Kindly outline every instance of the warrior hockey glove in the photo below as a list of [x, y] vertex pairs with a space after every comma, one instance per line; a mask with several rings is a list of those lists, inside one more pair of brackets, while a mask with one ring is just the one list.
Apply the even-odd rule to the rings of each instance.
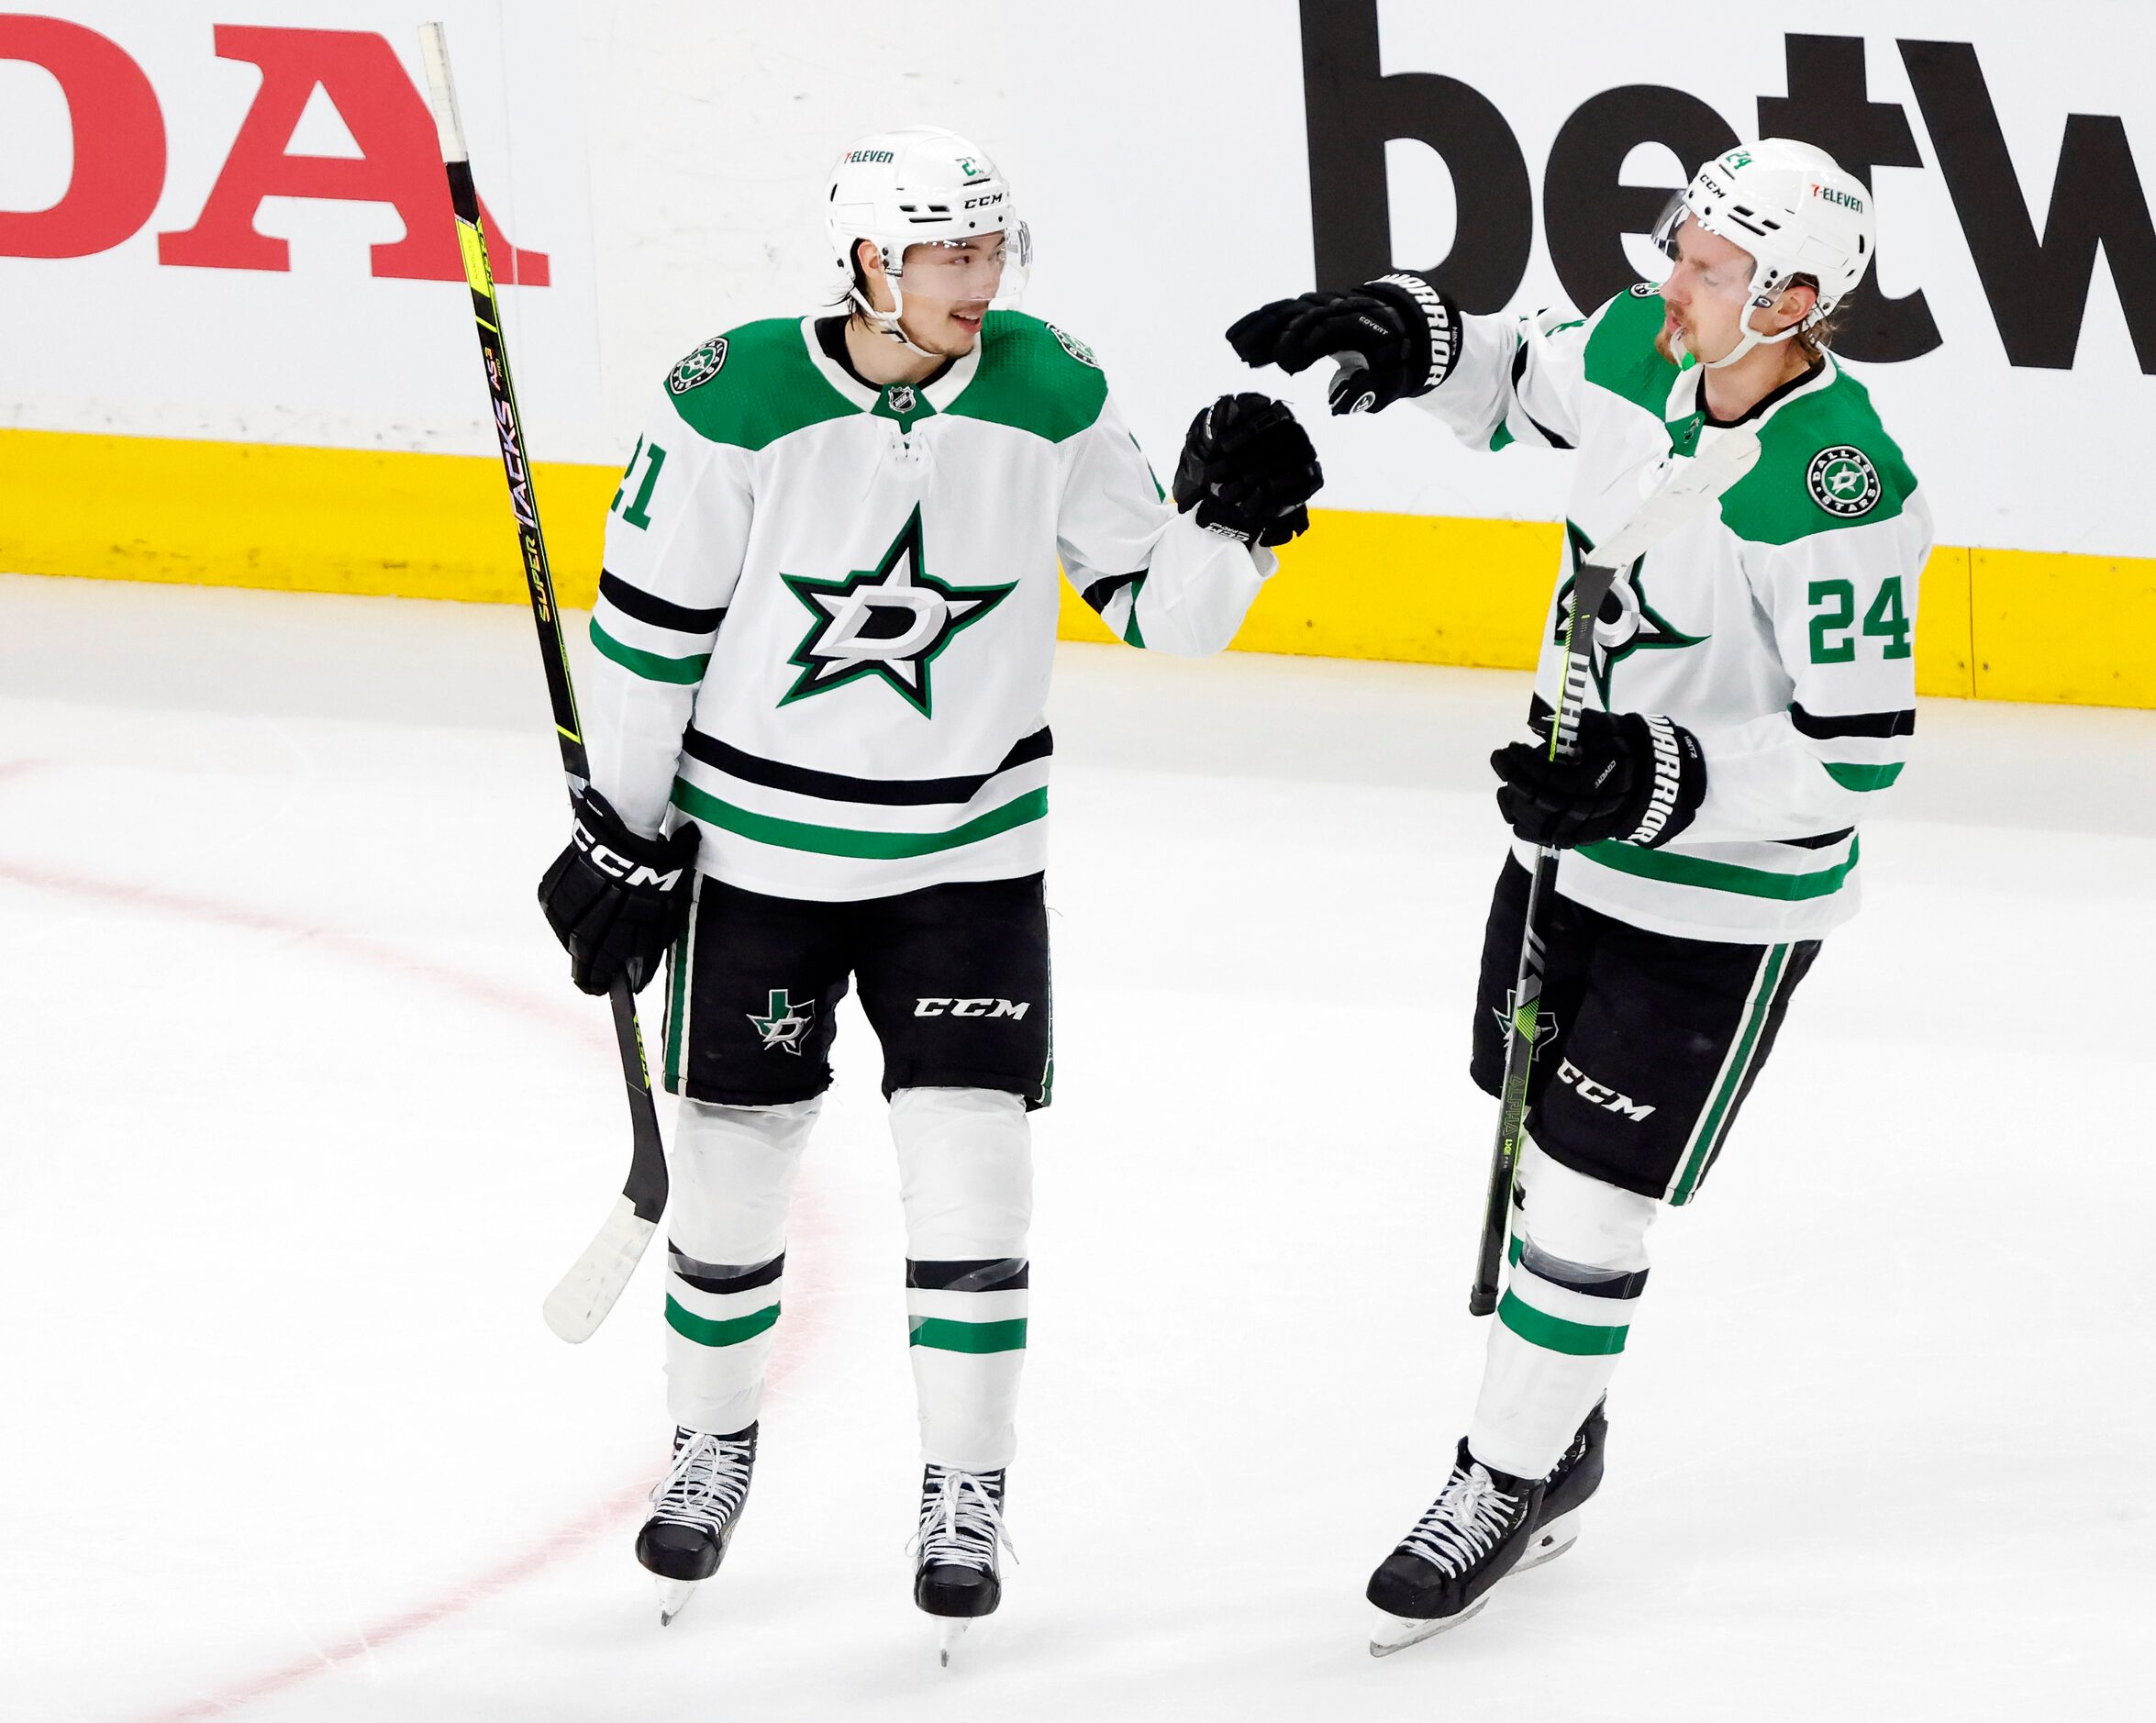
[[1267, 305], [1238, 320], [1226, 334], [1239, 357], [1252, 366], [1273, 363], [1293, 375], [1327, 356], [1339, 361], [1341, 368], [1328, 392], [1331, 411], [1335, 416], [1380, 410], [1397, 400], [1428, 393], [1444, 381], [1457, 359], [1462, 322], [1455, 304], [1423, 275], [1411, 272], [1399, 272], [1349, 291], [1313, 293]]
[[1195, 509], [1197, 525], [1268, 547], [1284, 543], [1309, 528], [1306, 504], [1324, 480], [1311, 440], [1285, 405], [1255, 393], [1224, 395], [1193, 418], [1174, 476], [1172, 494], [1179, 510]]
[[662, 838], [649, 839], [633, 832], [595, 789], [587, 788], [575, 801], [572, 840], [544, 873], [538, 895], [550, 926], [571, 956], [572, 979], [579, 989], [595, 995], [608, 993], [618, 977], [626, 976], [632, 992], [640, 990], [678, 933], [688, 904], [693, 866], [699, 840], [698, 828], [689, 824]]
[[[1704, 795], [1707, 773], [1695, 736], [1665, 717], [1584, 709], [1580, 715], [1577, 753], [1571, 760], [1551, 760], [1546, 743], [1516, 742], [1492, 754], [1491, 764], [1503, 783], [1496, 795], [1500, 811], [1517, 836], [1538, 846], [1563, 849], [1612, 839], [1650, 848], [1667, 842], [1691, 823]], [[1547, 738], [1548, 717], [1538, 717], [1534, 726]]]

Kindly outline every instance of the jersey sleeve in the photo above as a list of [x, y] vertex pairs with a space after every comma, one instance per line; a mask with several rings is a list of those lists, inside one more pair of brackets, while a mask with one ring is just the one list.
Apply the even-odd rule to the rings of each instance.
[[1184, 655], [1205, 655], [1225, 649], [1239, 627], [1259, 589], [1279, 564], [1271, 551], [1202, 528], [1166, 499], [1142, 451], [1109, 397], [1093, 424], [1072, 439], [1057, 523], [1058, 544], [1067, 579], [1117, 636], [1131, 645]]
[[1460, 356], [1443, 383], [1416, 402], [1472, 447], [1498, 450], [1515, 441], [1533, 447], [1571, 450], [1582, 440], [1581, 406], [1584, 391], [1587, 339], [1609, 308], [1606, 307], [1584, 319], [1550, 308], [1527, 316], [1469, 316], [1464, 317]]
[[1804, 838], [1849, 828], [1874, 808], [1903, 772], [1915, 726], [1915, 634], [1918, 576], [1931, 547], [1932, 523], [1921, 495], [1910, 495], [1891, 519], [1747, 549], [1747, 574], [1794, 687], [1787, 710], [1724, 728], [1695, 728], [1706, 765], [1706, 794], [1685, 841]]
[[752, 512], [749, 450], [702, 438], [662, 396], [624, 475], [606, 528], [604, 566], [589, 632], [594, 650], [580, 706], [593, 783], [632, 828], [656, 836], [664, 821], [686, 726], [742, 568]]

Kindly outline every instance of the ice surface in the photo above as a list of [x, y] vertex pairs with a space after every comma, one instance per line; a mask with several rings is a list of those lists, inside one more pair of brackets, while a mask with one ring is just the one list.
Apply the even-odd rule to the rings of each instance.
[[0, 1717], [127, 1719], [1070, 1718], [2128, 1718], [2156, 1715], [2151, 1232], [2156, 715], [1930, 703], [1902, 798], [1866, 832], [1867, 909], [1826, 951], [1701, 1203], [1657, 1227], [1655, 1281], [1612, 1397], [1612, 1473], [1576, 1551], [1508, 1589], [1470, 1627], [1381, 1664], [1366, 1656], [1362, 1580], [1434, 1491], [1471, 1405], [1482, 1334], [1463, 1311], [1493, 1112], [1463, 1075], [1468, 987], [1499, 839], [1483, 761], [1525, 706], [1515, 675], [1244, 658], [1189, 665], [1106, 647], [1067, 649], [1055, 701], [1058, 1104], [1041, 1118], [1034, 1311], [1006, 1604], [946, 1673], [907, 1594], [915, 1462], [895, 1173], [864, 1025], [842, 1022], [839, 1082], [805, 1175], [758, 1482], [728, 1567], [672, 1629], [630, 1553], [637, 1495], [663, 1460], [658, 1273], [647, 1265], [609, 1325], [579, 1351], [546, 1333], [538, 1304], [611, 1203], [628, 1149], [604, 1006], [574, 994], [531, 895], [565, 821], [528, 619], [510, 609], [0, 579]]

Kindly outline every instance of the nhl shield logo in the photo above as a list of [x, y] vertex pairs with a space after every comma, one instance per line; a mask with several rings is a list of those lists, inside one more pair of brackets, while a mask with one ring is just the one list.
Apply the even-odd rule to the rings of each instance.
[[1863, 451], [1854, 446], [1841, 445], [1823, 449], [1814, 456], [1807, 472], [1807, 484], [1814, 501], [1824, 510], [1840, 518], [1854, 518], [1869, 512], [1882, 500], [1883, 487], [1876, 467]]
[[893, 413], [902, 416], [912, 413], [917, 406], [917, 395], [914, 388], [906, 384], [891, 386], [887, 392], [888, 404]]
[[718, 374], [725, 361], [728, 343], [723, 336], [704, 343], [681, 361], [669, 374], [668, 387], [674, 395], [682, 395]]

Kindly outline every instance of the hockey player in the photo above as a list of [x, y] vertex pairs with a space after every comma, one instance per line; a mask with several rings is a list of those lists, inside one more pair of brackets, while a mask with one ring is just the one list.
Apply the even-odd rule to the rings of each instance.
[[925, 1463], [915, 1598], [924, 1611], [960, 1622], [997, 1607], [1005, 1484], [1028, 1327], [1028, 1112], [1050, 1100], [1050, 989], [1043, 887], [1050, 735], [1043, 721], [1059, 611], [1058, 565], [1121, 639], [1180, 654], [1225, 647], [1321, 481], [1311, 443], [1284, 406], [1252, 394], [1222, 398], [1195, 418], [1167, 501], [1082, 341], [1050, 324], [1000, 307], [1029, 250], [1010, 186], [985, 153], [949, 130], [914, 128], [860, 139], [837, 162], [823, 206], [844, 314], [748, 323], [694, 350], [666, 378], [609, 518], [583, 709], [593, 780], [539, 895], [583, 990], [603, 993], [620, 973], [640, 988], [672, 944], [662, 1064], [665, 1086], [682, 1098], [672, 1156], [667, 1353], [675, 1456], [636, 1543], [670, 1617], [725, 1556], [750, 1484], [765, 1365], [781, 1305], [789, 1192], [828, 1084], [836, 1008], [852, 981], [881, 1045], [908, 1239], [905, 1282]]
[[[1543, 635], [1532, 721], [1539, 734], [1495, 752], [1499, 807], [1515, 837], [1489, 916], [1473, 1022], [1472, 1076], [1498, 1094], [1535, 847], [1562, 850], [1547, 939], [1543, 1014], [1515, 1199], [1510, 1282], [1491, 1330], [1479, 1404], [1437, 1500], [1370, 1580], [1381, 1654], [1464, 1619], [1502, 1576], [1562, 1552], [1603, 1473], [1604, 1395], [1648, 1282], [1644, 1237], [1660, 1206], [1696, 1196], [1825, 935], [1857, 908], [1858, 825], [1899, 774], [1914, 723], [1913, 636], [1918, 577], [1932, 539], [1928, 507], [1863, 389], [1828, 352], [1835, 307], [1862, 277], [1873, 247], [1870, 193], [1817, 148], [1766, 139], [1702, 166], [1656, 235], [1673, 262], [1666, 282], [1635, 286], [1587, 315], [1467, 316], [1417, 272], [1262, 306], [1228, 332], [1244, 360], [1298, 371], [1328, 355], [1343, 361], [1330, 394], [1335, 413], [1376, 410], [1409, 397], [1476, 449], [1518, 443], [1575, 451], [1562, 575]], [[1592, 680], [1574, 761], [1550, 759], [1548, 719], [1561, 684], [1571, 578], [1582, 553], [1620, 526], [1659, 476], [1741, 425], [1759, 435], [1760, 461], [1719, 504], [1622, 573], [1594, 623]]]

